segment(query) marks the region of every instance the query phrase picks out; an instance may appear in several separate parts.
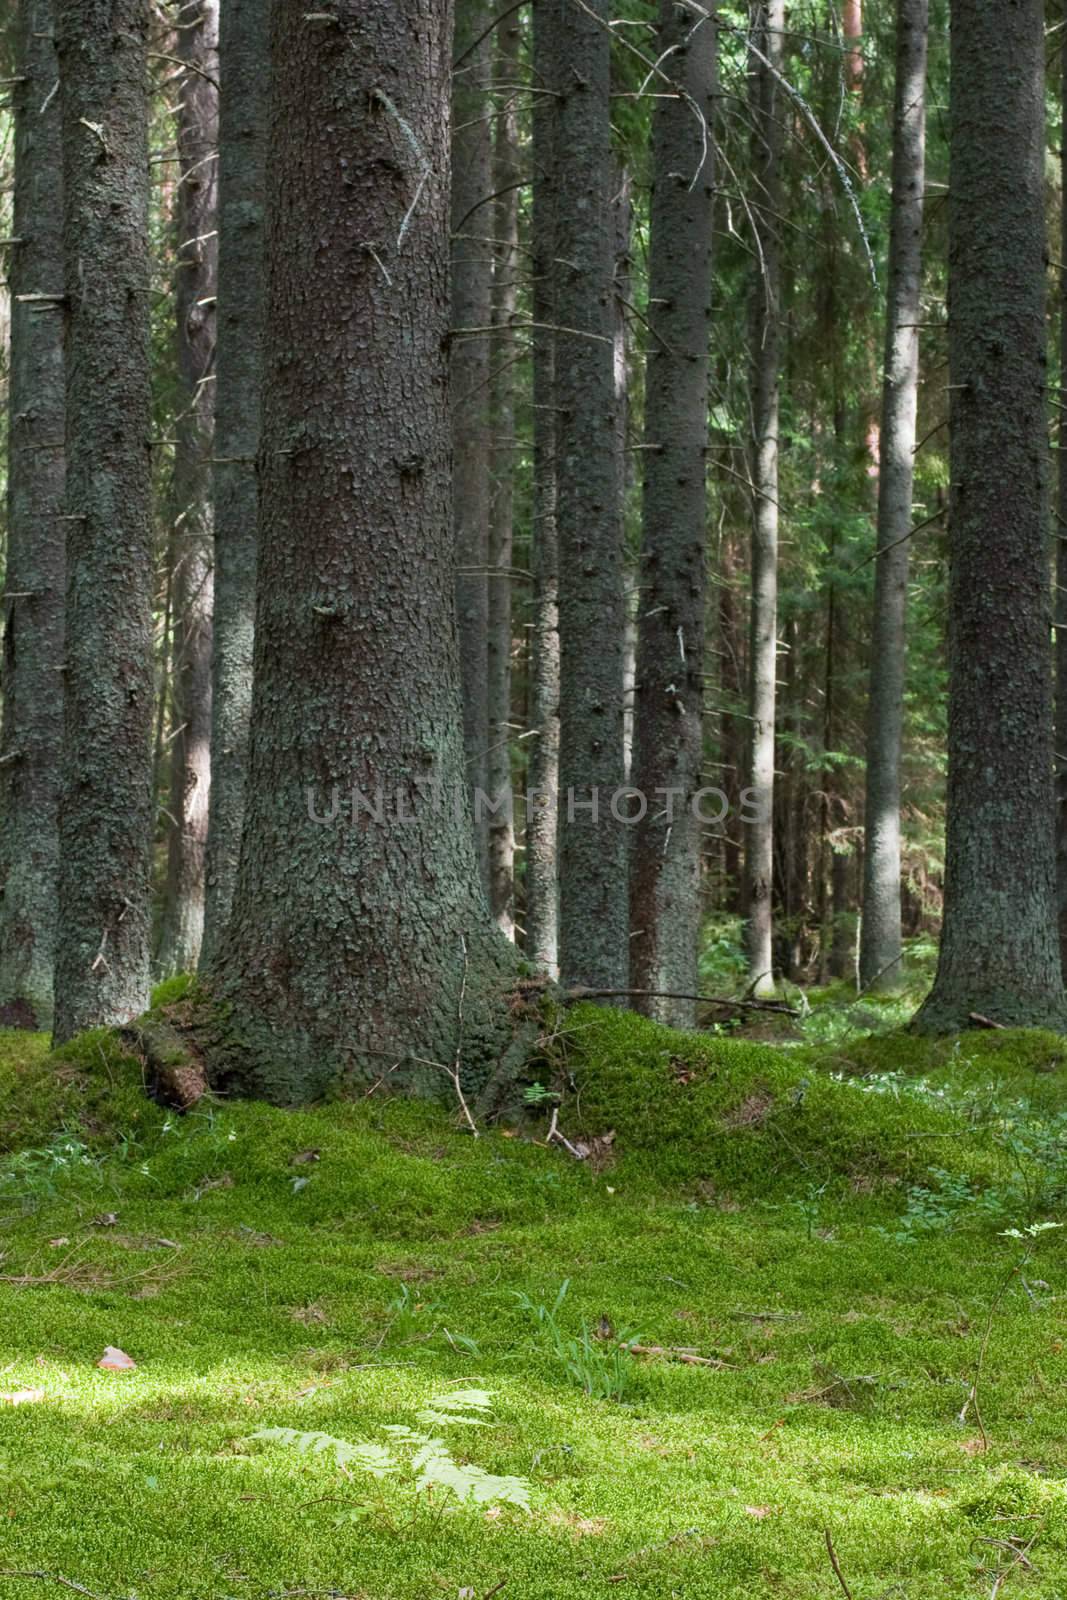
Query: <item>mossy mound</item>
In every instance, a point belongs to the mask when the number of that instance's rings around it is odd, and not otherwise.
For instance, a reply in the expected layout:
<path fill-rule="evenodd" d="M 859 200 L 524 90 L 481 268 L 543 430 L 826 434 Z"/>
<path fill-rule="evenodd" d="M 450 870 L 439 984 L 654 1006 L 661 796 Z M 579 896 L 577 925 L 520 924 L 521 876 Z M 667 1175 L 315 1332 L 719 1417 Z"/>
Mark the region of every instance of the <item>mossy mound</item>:
<path fill-rule="evenodd" d="M 567 1036 L 569 1066 L 575 1091 L 560 1116 L 564 1129 L 589 1137 L 614 1129 L 617 1154 L 669 1186 L 708 1181 L 734 1196 L 767 1195 L 804 1181 L 839 1181 L 865 1193 L 872 1185 L 905 1183 L 926 1172 L 933 1162 L 981 1179 L 992 1174 L 997 1161 L 981 1129 L 961 1141 L 960 1120 L 933 1095 L 921 1097 L 876 1092 L 858 1076 L 821 1072 L 809 1054 L 716 1035 L 680 1033 L 629 1013 L 584 1007 L 572 1011 Z"/>

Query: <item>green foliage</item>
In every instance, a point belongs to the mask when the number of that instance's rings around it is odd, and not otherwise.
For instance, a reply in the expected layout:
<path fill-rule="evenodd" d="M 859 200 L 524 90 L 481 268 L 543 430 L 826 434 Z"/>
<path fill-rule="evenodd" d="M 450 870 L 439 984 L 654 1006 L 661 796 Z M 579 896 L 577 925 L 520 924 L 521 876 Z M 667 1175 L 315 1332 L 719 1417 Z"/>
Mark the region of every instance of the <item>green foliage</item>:
<path fill-rule="evenodd" d="M 592 1398 L 621 1402 L 629 1397 L 635 1385 L 636 1367 L 630 1348 L 638 1342 L 638 1336 L 608 1329 L 604 1338 L 595 1340 L 586 1327 L 576 1337 L 565 1332 L 560 1321 L 560 1314 L 570 1286 L 568 1280 L 564 1280 L 552 1304 L 548 1305 L 518 1291 L 515 1296 L 520 1309 L 534 1320 L 540 1343 L 567 1378 Z"/>
<path fill-rule="evenodd" d="M 525 1478 L 490 1473 L 475 1465 L 457 1462 L 443 1440 L 399 1424 L 387 1424 L 382 1429 L 390 1438 L 393 1449 L 372 1441 L 349 1442 L 326 1433 L 281 1427 L 257 1430 L 250 1438 L 291 1448 L 304 1453 L 332 1455 L 338 1467 L 366 1473 L 378 1480 L 413 1474 L 415 1495 L 441 1488 L 459 1501 L 476 1505 L 507 1503 L 529 1511 L 531 1486 Z M 419 1413 L 420 1420 L 436 1425 L 467 1424 L 481 1426 L 491 1403 L 487 1391 L 466 1389 L 435 1396 L 429 1409 Z"/>

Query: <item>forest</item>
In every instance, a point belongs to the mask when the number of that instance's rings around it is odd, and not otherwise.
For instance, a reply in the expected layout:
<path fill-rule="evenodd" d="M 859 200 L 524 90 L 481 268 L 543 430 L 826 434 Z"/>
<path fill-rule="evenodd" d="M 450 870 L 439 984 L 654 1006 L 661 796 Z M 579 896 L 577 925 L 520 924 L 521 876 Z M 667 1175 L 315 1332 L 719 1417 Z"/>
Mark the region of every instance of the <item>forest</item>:
<path fill-rule="evenodd" d="M 0 1250 L 0 1600 L 486 1600 L 1067 1598 L 1067 451 L 1067 12 L 1058 0 L 310 0 L 3 0 L 0 20 Z"/>

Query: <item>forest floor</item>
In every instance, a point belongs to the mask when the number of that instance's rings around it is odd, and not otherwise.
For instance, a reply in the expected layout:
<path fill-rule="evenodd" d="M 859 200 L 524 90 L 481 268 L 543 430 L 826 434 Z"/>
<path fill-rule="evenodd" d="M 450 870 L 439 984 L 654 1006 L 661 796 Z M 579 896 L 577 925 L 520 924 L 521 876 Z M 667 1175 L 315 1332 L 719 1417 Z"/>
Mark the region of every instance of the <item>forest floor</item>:
<path fill-rule="evenodd" d="M 570 1020 L 559 1117 L 568 1138 L 591 1147 L 584 1162 L 545 1142 L 551 1099 L 514 1126 L 463 1136 L 448 1111 L 374 1096 L 297 1113 L 231 1103 L 177 1118 L 143 1098 L 137 1069 L 106 1035 L 88 1035 L 55 1060 L 42 1039 L 0 1034 L 0 1426 L 0 1600 L 75 1593 L 105 1600 L 264 1600 L 271 1596 L 414 1600 L 499 1594 L 505 1599 L 825 1597 L 1067 1596 L 1067 1232 L 1029 1227 L 1067 1220 L 1067 1047 L 1049 1034 L 976 1034 L 938 1045 L 827 1022 L 789 1047 L 669 1032 L 632 1017 L 581 1009 Z M 132 1357 L 132 1370 L 100 1369 L 108 1345 Z M 417 1489 L 419 1448 L 433 1487 Z"/>

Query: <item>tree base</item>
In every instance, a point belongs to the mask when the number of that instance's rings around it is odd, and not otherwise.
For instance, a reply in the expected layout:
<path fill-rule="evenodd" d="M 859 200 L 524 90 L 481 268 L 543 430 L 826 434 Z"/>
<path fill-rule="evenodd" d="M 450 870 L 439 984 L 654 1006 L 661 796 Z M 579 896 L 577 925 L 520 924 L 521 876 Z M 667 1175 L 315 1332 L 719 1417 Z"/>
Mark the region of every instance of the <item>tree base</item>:
<path fill-rule="evenodd" d="M 910 1023 L 910 1032 L 928 1036 L 943 1036 L 989 1026 L 1039 1028 L 1062 1034 L 1067 1033 L 1067 1003 L 1062 996 L 1030 995 L 1013 990 L 970 988 L 962 992 L 936 984 Z"/>

